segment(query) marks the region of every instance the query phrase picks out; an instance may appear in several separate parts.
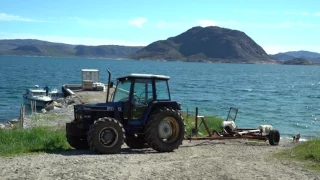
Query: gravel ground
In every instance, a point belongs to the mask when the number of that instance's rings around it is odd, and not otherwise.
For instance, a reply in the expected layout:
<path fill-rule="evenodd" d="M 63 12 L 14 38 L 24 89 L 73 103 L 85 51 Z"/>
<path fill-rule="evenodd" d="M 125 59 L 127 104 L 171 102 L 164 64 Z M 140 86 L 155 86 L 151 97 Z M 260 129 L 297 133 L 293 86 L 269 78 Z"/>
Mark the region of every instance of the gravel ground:
<path fill-rule="evenodd" d="M 194 142 L 185 141 L 179 149 L 171 153 L 158 153 L 151 149 L 137 150 L 131 150 L 124 145 L 121 154 L 109 155 L 98 155 L 94 154 L 90 151 L 80 151 L 74 150 L 51 154 L 47 154 L 25 155 L 17 157 L 5 158 L 0 158 L 1 169 L 0 171 L 1 179 L 304 179 L 320 179 L 320 174 L 309 170 L 304 169 L 302 163 L 294 163 L 277 159 L 273 157 L 273 153 L 289 148 L 294 144 L 287 142 L 283 142 L 278 146 L 269 146 L 268 143 L 249 142 L 244 140 L 231 140 L 227 141 L 192 141 Z"/>
<path fill-rule="evenodd" d="M 94 154 L 90 151 L 81 151 L 73 150 L 55 153 L 31 154 L 7 158 L 0 157 L 1 168 L 0 173 L 1 179 L 109 179 L 215 179 L 311 179 L 316 179 L 320 180 L 320 173 L 305 169 L 303 163 L 278 159 L 273 156 L 274 153 L 293 147 L 295 145 L 289 141 L 281 140 L 279 146 L 271 146 L 266 142 L 255 142 L 244 140 L 229 140 L 227 141 L 184 141 L 182 146 L 174 152 L 170 153 L 158 153 L 152 149 L 132 150 L 124 145 L 120 154 L 110 155 L 98 155 Z M 64 119 L 49 121 L 44 121 L 40 120 L 36 121 L 26 118 L 25 123 L 27 127 L 38 125 L 63 125 L 73 119 L 73 106 L 70 105 L 64 108 L 53 110 L 53 113 L 66 115 Z M 89 99 L 97 102 L 102 100 L 96 94 L 92 93 Z M 78 94 L 80 96 L 85 95 L 87 99 L 90 93 Z"/>

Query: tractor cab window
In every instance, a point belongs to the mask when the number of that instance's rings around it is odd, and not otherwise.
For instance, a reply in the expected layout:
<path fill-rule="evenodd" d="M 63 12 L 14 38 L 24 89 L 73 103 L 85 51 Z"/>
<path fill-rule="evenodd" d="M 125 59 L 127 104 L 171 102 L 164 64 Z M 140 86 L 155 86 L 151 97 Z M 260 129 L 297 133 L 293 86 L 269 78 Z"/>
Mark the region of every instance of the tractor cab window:
<path fill-rule="evenodd" d="M 135 103 L 142 104 L 147 104 L 153 100 L 152 85 L 152 80 L 150 79 L 136 79 L 135 82 L 134 87 L 133 100 Z"/>
<path fill-rule="evenodd" d="M 132 96 L 132 100 L 131 119 L 134 120 L 140 120 L 145 110 L 149 103 L 153 101 L 152 81 L 151 79 L 135 79 L 133 95 Z"/>
<path fill-rule="evenodd" d="M 129 94 L 130 90 L 131 82 L 130 80 L 125 80 L 121 81 L 118 81 L 118 83 L 115 91 L 114 96 L 113 102 L 124 102 L 129 100 Z"/>
<path fill-rule="evenodd" d="M 156 80 L 155 82 L 156 90 L 156 94 L 157 100 L 170 100 L 169 88 L 168 87 L 167 80 Z"/>

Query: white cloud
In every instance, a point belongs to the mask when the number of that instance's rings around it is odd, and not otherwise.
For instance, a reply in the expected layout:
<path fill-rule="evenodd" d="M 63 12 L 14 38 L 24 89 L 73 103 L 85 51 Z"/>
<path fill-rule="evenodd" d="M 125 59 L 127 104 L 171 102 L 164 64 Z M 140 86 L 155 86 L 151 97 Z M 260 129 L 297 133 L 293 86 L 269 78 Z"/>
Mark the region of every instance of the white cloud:
<path fill-rule="evenodd" d="M 77 45 L 116 45 L 137 46 L 144 46 L 148 44 L 149 43 L 139 42 L 131 42 L 119 39 L 112 39 L 96 38 L 80 37 L 76 37 L 56 36 L 49 36 L 33 34 L 16 34 L 10 33 L 0 32 L 0 39 L 35 39 L 53 42 L 63 43 Z"/>
<path fill-rule="evenodd" d="M 212 20 L 200 20 L 199 19 L 198 24 L 203 27 L 212 26 L 216 26 L 217 24 L 217 22 Z"/>
<path fill-rule="evenodd" d="M 146 23 L 148 20 L 145 18 L 139 17 L 134 19 L 130 21 L 129 20 L 129 24 L 133 25 L 139 28 L 142 28 L 142 25 Z"/>
<path fill-rule="evenodd" d="M 291 15 L 295 15 L 297 13 L 295 12 L 284 12 L 284 14 Z"/>
<path fill-rule="evenodd" d="M 284 12 L 284 14 L 289 15 L 295 15 L 308 16 L 312 14 L 313 13 L 305 12 Z M 315 17 L 317 13 L 314 13 Z"/>
<path fill-rule="evenodd" d="M 299 21 L 300 22 L 295 22 L 285 21 L 287 22 L 283 22 L 281 25 L 281 26 L 286 28 L 287 27 L 294 27 L 292 26 L 301 27 L 319 27 L 320 25 L 320 24 L 312 23 L 307 23 Z"/>
<path fill-rule="evenodd" d="M 314 16 L 320 16 L 320 12 L 316 12 L 315 14 L 314 12 Z"/>
<path fill-rule="evenodd" d="M 166 21 L 160 20 L 158 21 L 156 26 L 158 27 L 156 28 L 163 29 L 169 24 L 166 22 Z"/>
<path fill-rule="evenodd" d="M 12 15 L 4 13 L 0 13 L 0 21 L 19 21 L 30 22 L 35 21 L 35 20 L 28 18 L 24 18 L 16 15 Z"/>
<path fill-rule="evenodd" d="M 122 20 L 118 20 L 102 19 L 93 19 L 95 20 L 86 19 L 75 17 L 69 17 L 68 20 L 79 24 L 85 26 L 93 28 L 110 28 L 115 27 L 117 28 L 122 27 L 126 25 L 126 21 Z"/>
<path fill-rule="evenodd" d="M 307 12 L 301 12 L 300 15 L 305 16 L 309 15 L 309 13 Z"/>
<path fill-rule="evenodd" d="M 169 31 L 174 30 L 181 30 L 181 31 L 185 30 L 194 26 L 198 26 L 199 24 L 196 22 L 180 22 L 182 21 L 177 22 L 173 22 L 161 20 L 159 20 L 155 23 L 155 27 L 158 29 L 164 30 L 162 29 L 171 30 Z"/>

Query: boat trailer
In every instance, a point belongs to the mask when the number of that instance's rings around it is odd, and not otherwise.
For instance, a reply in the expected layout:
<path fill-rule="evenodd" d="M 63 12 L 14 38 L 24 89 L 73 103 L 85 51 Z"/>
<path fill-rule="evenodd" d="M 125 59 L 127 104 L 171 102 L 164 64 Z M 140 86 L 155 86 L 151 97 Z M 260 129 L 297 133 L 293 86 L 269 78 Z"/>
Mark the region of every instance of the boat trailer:
<path fill-rule="evenodd" d="M 210 130 L 204 116 L 198 115 L 198 107 L 196 107 L 195 118 L 195 126 L 191 130 L 190 135 L 185 137 L 185 140 L 216 140 L 239 139 L 252 139 L 263 140 L 267 141 L 268 140 L 270 145 L 275 146 L 279 144 L 280 139 L 280 135 L 279 131 L 275 129 L 270 125 L 260 125 L 257 129 L 247 128 L 238 128 L 235 123 L 236 117 L 237 117 L 238 109 L 233 107 L 230 108 L 226 120 L 221 123 L 223 129 L 221 133 L 216 130 Z M 207 136 L 197 137 L 199 129 L 202 124 L 203 124 L 207 133 Z"/>

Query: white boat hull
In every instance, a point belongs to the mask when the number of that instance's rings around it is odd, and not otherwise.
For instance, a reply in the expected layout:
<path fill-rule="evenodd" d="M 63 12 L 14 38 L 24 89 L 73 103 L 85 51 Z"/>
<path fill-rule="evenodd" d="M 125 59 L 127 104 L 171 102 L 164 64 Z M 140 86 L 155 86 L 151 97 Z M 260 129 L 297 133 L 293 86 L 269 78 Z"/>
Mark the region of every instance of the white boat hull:
<path fill-rule="evenodd" d="M 58 93 L 58 89 L 54 89 L 50 91 L 49 92 L 45 90 L 40 88 L 36 85 L 36 88 L 30 88 L 26 90 L 25 94 L 23 94 L 23 103 L 27 105 L 30 105 L 38 107 L 44 107 L 53 101 L 63 96 L 62 93 Z"/>
<path fill-rule="evenodd" d="M 32 102 L 36 104 L 34 105 L 37 107 L 45 107 L 46 105 L 51 103 L 52 102 L 51 100 L 49 101 L 36 100 L 27 98 L 23 98 L 23 103 L 26 105 L 30 105 L 30 107 Z"/>

